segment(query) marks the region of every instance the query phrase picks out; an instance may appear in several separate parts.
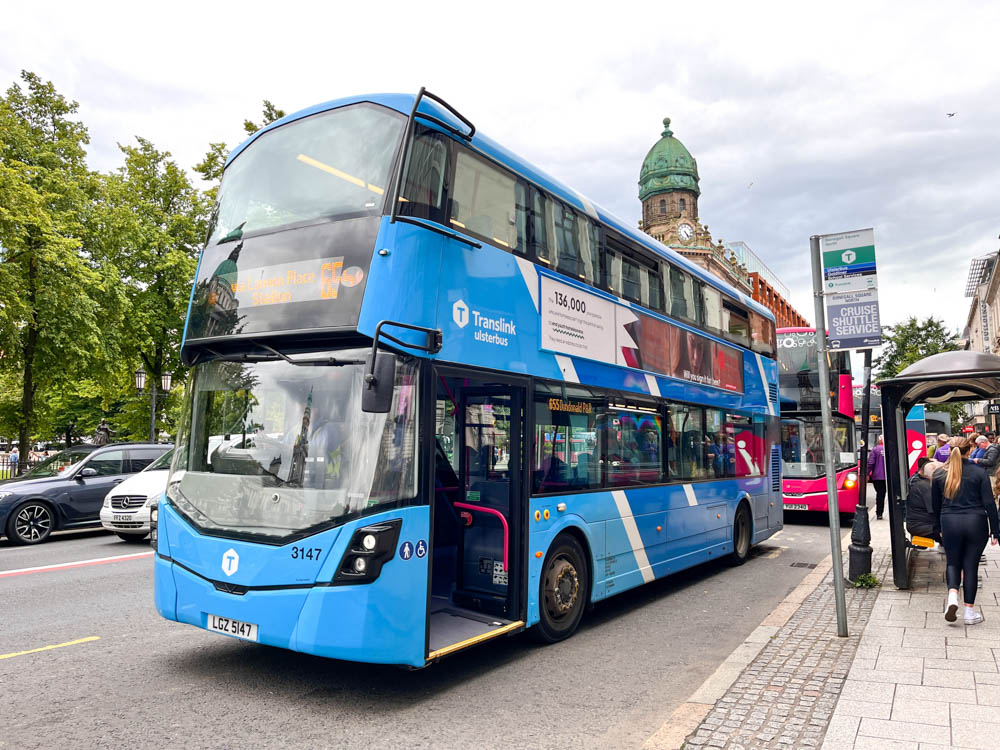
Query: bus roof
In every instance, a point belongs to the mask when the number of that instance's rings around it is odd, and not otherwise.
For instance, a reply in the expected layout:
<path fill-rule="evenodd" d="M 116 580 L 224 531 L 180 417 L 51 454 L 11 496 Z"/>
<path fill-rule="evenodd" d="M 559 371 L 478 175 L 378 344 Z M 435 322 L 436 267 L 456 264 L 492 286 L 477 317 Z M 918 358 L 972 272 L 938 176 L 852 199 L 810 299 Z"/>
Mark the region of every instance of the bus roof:
<path fill-rule="evenodd" d="M 680 254 L 608 211 L 598 206 L 585 197 L 510 151 L 477 131 L 468 145 L 548 192 L 680 267 L 702 281 L 738 300 L 754 312 L 773 321 L 777 320 L 770 310 L 722 280 L 709 273 Z M 370 102 L 384 106 L 406 115 L 412 110 L 415 94 L 370 94 L 342 98 L 315 105 L 283 117 L 259 130 L 234 149 L 227 158 L 226 167 L 250 144 L 263 133 L 299 119 L 347 105 L 362 102 Z M 423 98 L 418 111 L 430 114 L 461 129 L 466 127 L 446 110 L 431 99 Z M 799 329 L 782 329 L 788 331 Z"/>

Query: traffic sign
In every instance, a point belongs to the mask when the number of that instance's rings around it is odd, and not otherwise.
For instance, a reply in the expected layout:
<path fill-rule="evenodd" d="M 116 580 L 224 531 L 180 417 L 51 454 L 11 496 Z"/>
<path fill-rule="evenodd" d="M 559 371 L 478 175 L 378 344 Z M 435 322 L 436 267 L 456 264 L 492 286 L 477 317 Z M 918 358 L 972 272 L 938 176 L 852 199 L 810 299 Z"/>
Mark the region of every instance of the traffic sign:
<path fill-rule="evenodd" d="M 834 350 L 863 349 L 882 346 L 877 288 L 864 291 L 832 294 L 825 295 L 826 313 L 829 332 L 829 349 Z"/>
<path fill-rule="evenodd" d="M 825 235 L 820 238 L 820 246 L 823 271 L 824 293 L 851 292 L 868 290 L 877 288 L 877 279 L 874 240 L 874 232 L 871 228 L 844 233 Z"/>

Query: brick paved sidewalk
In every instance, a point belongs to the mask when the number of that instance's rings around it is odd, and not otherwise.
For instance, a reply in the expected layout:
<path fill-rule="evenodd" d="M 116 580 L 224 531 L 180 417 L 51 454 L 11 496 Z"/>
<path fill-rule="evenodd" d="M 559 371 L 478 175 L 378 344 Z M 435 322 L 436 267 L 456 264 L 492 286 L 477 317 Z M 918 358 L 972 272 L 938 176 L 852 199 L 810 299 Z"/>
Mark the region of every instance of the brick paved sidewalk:
<path fill-rule="evenodd" d="M 863 631 L 876 602 L 878 590 L 855 589 L 848 586 L 846 596 L 849 631 L 849 638 L 837 638 L 832 569 L 757 655 L 707 714 L 697 729 L 686 738 L 684 748 L 728 748 L 732 750 L 747 750 L 751 748 L 819 748 L 853 662 Z M 884 580 L 889 566 L 888 543 L 883 547 L 875 547 L 872 572 Z"/>
<path fill-rule="evenodd" d="M 881 591 L 867 625 L 823 744 L 823 750 L 878 748 L 882 750 L 929 750 L 933 748 L 997 748 L 1000 744 L 1000 547 L 987 546 L 980 568 L 980 586 L 976 604 L 987 620 L 979 625 L 964 626 L 960 607 L 957 623 L 947 623 L 943 616 L 947 590 L 944 581 L 945 558 L 934 551 L 920 551 L 912 565 L 912 589 L 900 592 L 888 586 Z"/>
<path fill-rule="evenodd" d="M 958 623 L 948 624 L 943 617 L 946 592 L 943 555 L 927 549 L 916 554 L 912 562 L 911 590 L 899 591 L 891 585 L 889 522 L 872 521 L 873 571 L 884 583 L 878 590 L 846 588 L 849 638 L 837 638 L 832 570 L 804 600 L 707 711 L 696 730 L 687 736 L 683 748 L 727 748 L 731 750 L 811 748 L 826 750 L 937 750 L 941 748 L 995 748 L 1000 746 L 1000 547 L 988 546 L 982 563 L 977 607 L 987 619 L 982 625 L 964 626 L 960 610 Z"/>

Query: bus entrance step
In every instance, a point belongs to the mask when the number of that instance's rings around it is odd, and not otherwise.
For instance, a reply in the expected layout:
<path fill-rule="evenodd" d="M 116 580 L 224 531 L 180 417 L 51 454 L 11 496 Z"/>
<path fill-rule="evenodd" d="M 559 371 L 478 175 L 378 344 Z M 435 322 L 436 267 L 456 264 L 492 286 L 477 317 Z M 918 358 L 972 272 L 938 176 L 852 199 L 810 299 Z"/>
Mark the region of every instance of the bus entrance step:
<path fill-rule="evenodd" d="M 430 629 L 429 646 L 430 658 L 435 658 L 435 654 L 439 655 L 486 639 L 499 631 L 507 632 L 515 622 L 452 606 L 443 606 L 431 612 L 429 625 Z M 434 605 L 439 605 L 440 600 L 435 598 Z"/>

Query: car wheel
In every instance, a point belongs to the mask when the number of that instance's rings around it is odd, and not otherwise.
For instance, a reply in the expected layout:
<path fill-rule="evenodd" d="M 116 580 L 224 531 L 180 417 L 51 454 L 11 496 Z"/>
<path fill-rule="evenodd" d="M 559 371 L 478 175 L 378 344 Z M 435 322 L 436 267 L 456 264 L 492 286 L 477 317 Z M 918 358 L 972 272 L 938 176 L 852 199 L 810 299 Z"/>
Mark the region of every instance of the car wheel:
<path fill-rule="evenodd" d="M 14 543 L 27 545 L 41 543 L 47 540 L 53 530 L 55 521 L 54 514 L 48 505 L 39 501 L 29 501 L 14 510 L 8 522 L 7 533 L 9 539 Z"/>
<path fill-rule="evenodd" d="M 746 562 L 749 557 L 751 542 L 751 520 L 748 508 L 745 503 L 741 503 L 738 507 L 734 521 L 733 532 L 733 552 L 730 559 L 734 565 L 741 565 Z"/>
<path fill-rule="evenodd" d="M 139 535 L 141 534 L 133 534 L 117 533 L 120 539 L 126 542 L 134 543 L 138 543 L 143 542 L 147 538 L 147 534 Z"/>
<path fill-rule="evenodd" d="M 580 623 L 590 593 L 589 570 L 584 551 L 577 539 L 569 534 L 561 534 L 556 538 L 545 560 L 540 581 L 539 601 L 540 621 L 534 629 L 535 638 L 545 643 L 555 643 L 571 636 Z"/>

